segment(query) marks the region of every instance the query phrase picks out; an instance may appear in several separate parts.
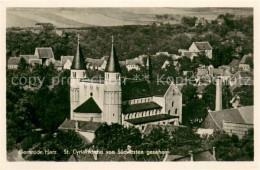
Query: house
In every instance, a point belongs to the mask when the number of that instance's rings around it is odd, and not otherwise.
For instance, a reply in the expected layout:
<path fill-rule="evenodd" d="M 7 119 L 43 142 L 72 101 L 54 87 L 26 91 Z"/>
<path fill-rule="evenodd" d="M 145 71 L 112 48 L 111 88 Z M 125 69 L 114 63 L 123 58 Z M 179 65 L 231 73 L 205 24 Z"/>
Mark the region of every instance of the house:
<path fill-rule="evenodd" d="M 126 62 L 126 67 L 128 71 L 133 70 L 137 70 L 137 71 L 141 69 L 142 66 L 145 66 L 143 60 L 143 58 L 137 57 L 132 59 L 127 59 Z"/>
<path fill-rule="evenodd" d="M 184 156 L 180 155 L 172 155 L 166 154 L 163 160 L 163 162 L 181 161 L 192 161 L 190 162 L 195 161 L 216 161 L 216 158 L 214 154 L 212 154 L 207 150 L 203 151 L 195 152 L 194 153 L 191 151 L 190 150 L 189 154 L 188 154 Z"/>
<path fill-rule="evenodd" d="M 89 69 L 94 70 L 92 69 L 97 70 L 104 71 L 106 67 L 108 56 L 105 56 L 100 59 L 86 58 L 85 63 L 86 61 L 86 68 Z"/>
<path fill-rule="evenodd" d="M 38 57 L 40 59 L 42 59 L 42 64 L 45 65 L 49 65 L 50 60 L 55 60 L 54 55 L 54 54 L 51 47 L 38 47 L 35 49 L 35 53 L 34 55 Z"/>
<path fill-rule="evenodd" d="M 21 58 L 19 57 L 10 57 L 8 60 L 7 65 L 8 69 L 17 69 Z"/>
<path fill-rule="evenodd" d="M 39 59 L 37 56 L 33 55 L 19 55 L 20 58 L 24 58 L 28 64 L 31 64 L 32 59 L 33 60 L 38 60 L 36 59 L 40 60 Z"/>
<path fill-rule="evenodd" d="M 61 56 L 61 62 L 64 70 L 65 69 L 70 70 L 73 60 L 74 56 Z"/>
<path fill-rule="evenodd" d="M 245 107 L 241 107 L 230 109 L 221 110 L 217 111 L 209 112 L 208 115 L 202 124 L 200 128 L 203 129 L 212 129 L 213 131 L 218 130 L 222 130 L 231 135 L 233 134 L 237 135 L 240 139 L 245 135 L 247 134 L 248 130 L 254 127 L 253 116 L 254 115 L 253 106 L 243 106 Z"/>
<path fill-rule="evenodd" d="M 208 71 L 205 67 L 205 69 L 201 68 L 198 68 L 197 71 L 196 78 L 198 78 L 198 79 L 206 76 L 210 73 Z"/>
<path fill-rule="evenodd" d="M 247 60 L 251 59 L 252 61 L 253 59 L 253 55 L 250 53 L 251 54 L 247 54 L 243 56 L 239 63 L 239 68 L 241 68 L 245 71 L 250 71 L 250 66 L 247 62 Z"/>
<path fill-rule="evenodd" d="M 204 53 L 208 58 L 212 59 L 212 51 L 213 49 L 209 43 L 210 42 L 193 42 L 191 46 L 189 48 L 189 52 L 202 53 Z"/>
<path fill-rule="evenodd" d="M 105 75 L 103 81 L 95 81 L 91 80 L 86 77 L 87 68 L 84 62 L 84 58 L 79 41 L 78 39 L 77 53 L 73 60 L 71 71 L 70 96 L 70 119 L 65 120 L 65 123 L 60 126 L 60 129 L 66 129 L 72 126 L 80 133 L 85 132 L 80 123 L 86 123 L 86 124 L 106 122 L 108 124 L 116 123 L 128 126 L 134 126 L 140 129 L 143 129 L 145 125 L 150 123 L 155 124 L 180 124 L 182 121 L 182 94 L 176 85 L 172 83 L 168 83 L 157 85 L 157 82 L 149 81 L 140 81 L 131 79 L 123 81 L 121 79 L 121 68 L 116 54 L 114 45 L 112 40 L 111 54 L 108 59 L 105 70 Z M 151 60 L 147 60 L 148 62 L 149 70 L 151 70 Z M 94 136 L 94 132 L 88 131 L 88 136 L 90 132 Z"/>
<path fill-rule="evenodd" d="M 167 52 L 158 52 L 157 51 L 156 56 L 162 55 L 169 56 L 171 55 Z"/>
<path fill-rule="evenodd" d="M 203 26 L 207 24 L 207 21 L 203 18 L 198 18 L 195 22 L 195 27 L 201 24 Z"/>
<path fill-rule="evenodd" d="M 238 71 L 233 75 L 232 76 L 230 82 L 230 86 L 231 90 L 235 90 L 234 89 L 243 85 L 254 85 L 254 76 L 252 72 L 248 71 Z"/>

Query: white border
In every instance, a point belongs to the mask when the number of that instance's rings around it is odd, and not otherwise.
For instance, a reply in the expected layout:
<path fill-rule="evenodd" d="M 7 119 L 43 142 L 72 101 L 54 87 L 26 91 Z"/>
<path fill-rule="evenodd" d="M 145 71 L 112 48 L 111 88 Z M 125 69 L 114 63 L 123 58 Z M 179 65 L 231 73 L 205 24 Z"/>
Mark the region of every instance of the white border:
<path fill-rule="evenodd" d="M 0 49 L 1 56 L 0 69 L 1 78 L 0 85 L 0 96 L 1 94 L 0 106 L 1 110 L 0 115 L 1 120 L 0 143 L 0 169 L 10 170 L 11 169 L 64 169 L 130 169 L 187 169 L 260 169 L 259 158 L 259 123 L 260 117 L 258 111 L 260 110 L 258 103 L 260 101 L 259 88 L 258 84 L 259 80 L 258 76 L 259 70 L 258 63 L 260 66 L 260 59 L 259 42 L 259 6 L 260 4 L 258 0 L 220 0 L 178 0 L 174 1 L 166 0 L 161 1 L 155 0 L 142 0 L 144 1 L 136 0 L 129 1 L 117 0 L 92 0 L 85 2 L 86 1 L 72 0 L 70 1 L 66 0 L 62 1 L 38 0 L 32 1 L 22 0 L 24 1 L 14 0 L 6 1 L 0 0 L 0 6 L 1 12 L 0 18 L 1 26 L 0 39 L 1 37 Z M 174 162 L 104 162 L 78 162 L 74 163 L 64 162 L 7 162 L 6 157 L 6 114 L 6 105 L 5 101 L 6 97 L 6 74 L 5 67 L 6 63 L 5 59 L 6 53 L 5 37 L 6 27 L 6 7 L 83 7 L 158 7 L 254 7 L 254 60 L 255 68 L 254 72 L 255 94 L 254 118 L 255 124 L 255 162 Z"/>

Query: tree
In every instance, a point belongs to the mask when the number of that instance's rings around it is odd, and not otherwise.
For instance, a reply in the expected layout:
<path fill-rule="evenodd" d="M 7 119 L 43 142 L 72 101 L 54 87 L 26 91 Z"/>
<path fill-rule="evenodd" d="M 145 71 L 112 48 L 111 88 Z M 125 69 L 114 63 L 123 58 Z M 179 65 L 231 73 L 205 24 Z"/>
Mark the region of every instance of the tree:
<path fill-rule="evenodd" d="M 184 16 L 186 17 L 182 17 L 182 23 L 191 27 L 195 26 L 195 23 L 197 19 L 196 17 L 188 17 Z"/>
<path fill-rule="evenodd" d="M 119 149 L 126 150 L 128 145 L 129 145 L 133 148 L 134 148 L 142 142 L 141 134 L 139 130 L 133 127 L 131 127 L 127 128 L 121 125 L 117 124 L 107 125 L 107 123 L 104 123 L 100 125 L 100 126 L 95 132 L 95 137 L 93 141 L 93 144 L 96 149 L 107 150 L 112 151 L 116 151 Z"/>
<path fill-rule="evenodd" d="M 183 104 L 186 104 L 190 101 L 196 98 L 197 96 L 197 87 L 192 85 L 189 83 L 186 85 L 185 84 L 181 90 L 182 96 L 182 100 Z"/>
<path fill-rule="evenodd" d="M 244 106 L 253 105 L 254 103 L 254 86 L 252 85 L 243 85 L 243 86 L 235 88 L 233 92 L 234 94 L 234 96 L 239 96 L 240 100 L 240 104 Z"/>
<path fill-rule="evenodd" d="M 193 99 L 189 101 L 188 102 L 183 108 L 183 123 L 190 126 L 199 126 L 205 118 L 208 112 L 207 109 L 206 105 L 203 100 L 196 97 L 196 98 Z"/>
<path fill-rule="evenodd" d="M 229 135 L 222 131 L 216 131 L 211 135 L 210 135 L 206 142 L 207 142 L 207 145 L 209 148 L 216 147 L 216 157 L 218 160 L 227 161 L 234 161 L 241 157 L 241 150 L 239 147 L 240 144 L 239 143 L 238 137 L 234 135 L 233 136 L 229 136 Z"/>

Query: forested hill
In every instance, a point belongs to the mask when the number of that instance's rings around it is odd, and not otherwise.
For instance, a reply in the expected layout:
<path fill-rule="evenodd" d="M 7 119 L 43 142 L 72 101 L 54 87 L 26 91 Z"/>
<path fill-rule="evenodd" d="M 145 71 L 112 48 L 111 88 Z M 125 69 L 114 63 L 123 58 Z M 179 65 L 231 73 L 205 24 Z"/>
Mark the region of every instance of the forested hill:
<path fill-rule="evenodd" d="M 143 26 L 139 25 L 125 26 L 101 27 L 87 27 L 80 31 L 82 47 L 85 57 L 100 58 L 105 55 L 110 55 L 111 35 L 113 34 L 115 38 L 115 43 L 118 55 L 120 60 L 124 60 L 128 58 L 132 58 L 147 53 L 149 48 L 150 55 L 160 51 L 167 51 L 172 54 L 177 54 L 178 49 L 187 49 L 193 41 L 209 41 L 213 48 L 213 57 L 216 62 L 216 65 L 227 64 L 236 56 L 236 48 L 240 46 L 242 47 L 242 52 L 240 52 L 239 57 L 246 53 L 253 52 L 253 16 L 235 18 L 234 15 L 226 14 L 228 15 L 220 15 L 219 18 L 223 18 L 225 22 L 221 25 L 214 21 L 204 26 L 200 25 L 195 27 L 194 25 L 196 18 L 192 17 L 182 17 L 182 24 L 173 24 L 175 25 L 165 24 L 159 25 L 155 24 Z M 17 56 L 20 54 L 33 54 L 36 47 L 52 47 L 56 58 L 59 59 L 61 55 L 75 55 L 77 41 L 76 32 L 66 32 L 61 36 L 57 35 L 54 30 L 42 30 L 39 34 L 33 33 L 30 31 L 13 31 L 12 29 L 8 29 L 7 34 L 7 57 L 13 56 Z"/>

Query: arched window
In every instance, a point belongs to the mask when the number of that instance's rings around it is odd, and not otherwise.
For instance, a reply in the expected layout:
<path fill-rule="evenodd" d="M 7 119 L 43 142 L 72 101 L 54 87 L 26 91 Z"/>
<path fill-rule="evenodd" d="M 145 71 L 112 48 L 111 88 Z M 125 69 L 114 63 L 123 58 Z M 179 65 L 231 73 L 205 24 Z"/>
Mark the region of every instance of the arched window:
<path fill-rule="evenodd" d="M 172 101 L 172 107 L 174 107 L 174 101 Z"/>
<path fill-rule="evenodd" d="M 168 114 L 172 113 L 171 112 L 171 110 L 168 110 Z"/>
<path fill-rule="evenodd" d="M 175 114 L 179 113 L 178 112 L 178 109 L 175 109 Z"/>
<path fill-rule="evenodd" d="M 76 78 L 76 72 L 73 72 L 73 77 Z"/>

